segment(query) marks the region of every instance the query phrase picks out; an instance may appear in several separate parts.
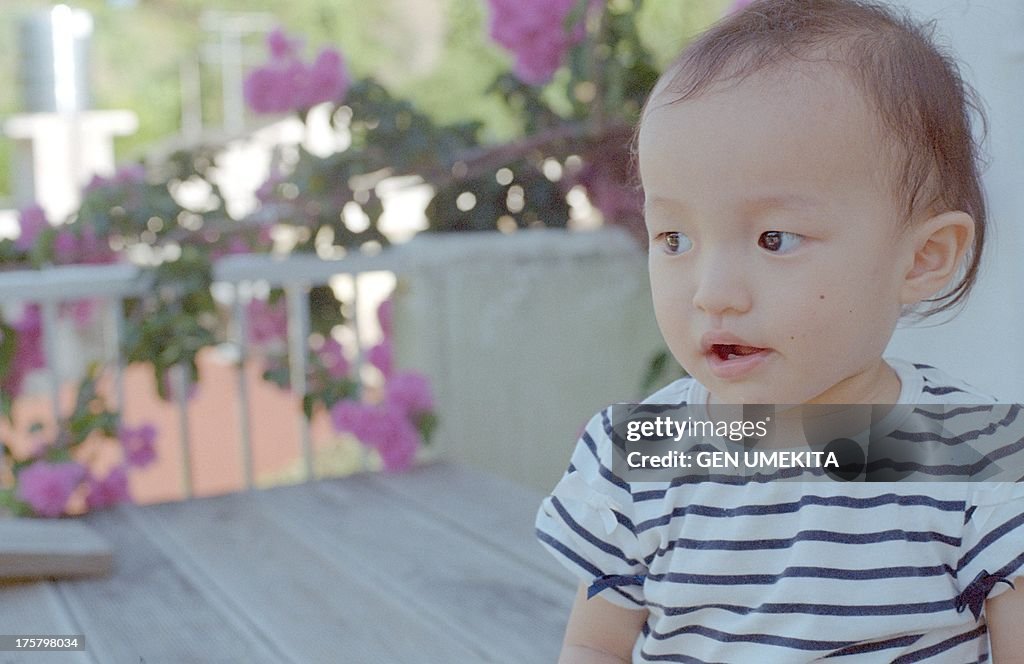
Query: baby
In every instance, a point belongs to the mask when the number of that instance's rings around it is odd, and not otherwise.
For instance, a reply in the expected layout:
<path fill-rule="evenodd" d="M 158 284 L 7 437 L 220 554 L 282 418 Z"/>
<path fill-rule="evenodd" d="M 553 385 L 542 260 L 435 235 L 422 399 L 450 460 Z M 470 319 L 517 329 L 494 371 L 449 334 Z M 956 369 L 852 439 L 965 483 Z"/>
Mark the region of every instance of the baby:
<path fill-rule="evenodd" d="M 689 46 L 659 81 L 644 111 L 638 136 L 638 157 L 650 243 L 649 267 L 656 316 L 669 349 L 689 374 L 646 400 L 658 404 L 987 404 L 995 400 L 932 367 L 882 357 L 901 316 L 934 314 L 961 304 L 975 282 L 985 234 L 986 212 L 969 118 L 977 108 L 954 63 L 938 51 L 922 28 L 882 7 L 854 0 L 760 0 L 719 23 Z M 582 581 L 567 627 L 561 662 L 802 662 L 842 656 L 842 662 L 1024 662 L 1024 485 L 1008 483 L 628 482 L 613 467 L 611 410 L 594 416 L 577 445 L 567 472 L 537 514 L 537 538 Z M 946 430 L 957 431 L 958 410 L 947 410 Z"/>

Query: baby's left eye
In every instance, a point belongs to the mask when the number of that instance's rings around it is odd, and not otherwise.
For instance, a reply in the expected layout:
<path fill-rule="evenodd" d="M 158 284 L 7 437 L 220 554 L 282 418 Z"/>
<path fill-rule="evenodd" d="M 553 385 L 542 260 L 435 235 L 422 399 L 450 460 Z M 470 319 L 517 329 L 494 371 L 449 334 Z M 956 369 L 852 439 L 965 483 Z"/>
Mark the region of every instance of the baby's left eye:
<path fill-rule="evenodd" d="M 760 235 L 758 241 L 758 245 L 767 251 L 775 253 L 787 253 L 793 250 L 800 245 L 804 237 L 798 234 L 784 231 L 767 231 Z"/>

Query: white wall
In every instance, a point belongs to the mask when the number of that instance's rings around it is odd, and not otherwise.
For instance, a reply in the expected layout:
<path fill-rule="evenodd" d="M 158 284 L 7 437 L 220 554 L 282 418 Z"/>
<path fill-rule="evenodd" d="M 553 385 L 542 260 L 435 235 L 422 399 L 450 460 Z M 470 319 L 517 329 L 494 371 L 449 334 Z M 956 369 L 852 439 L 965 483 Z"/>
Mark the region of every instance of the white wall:
<path fill-rule="evenodd" d="M 642 397 L 640 386 L 649 359 L 662 345 L 651 305 L 645 253 L 619 228 L 588 232 L 533 230 L 507 236 L 497 232 L 418 236 L 395 250 L 396 263 L 402 266 L 396 299 L 395 332 L 399 367 L 423 370 L 433 381 L 441 423 L 437 441 L 443 456 L 489 470 L 547 492 L 566 469 L 573 446 L 588 418 L 608 404 Z"/>
<path fill-rule="evenodd" d="M 951 322 L 937 327 L 899 330 L 890 345 L 889 354 L 934 364 L 1005 400 L 1024 402 L 1024 230 L 1024 49 L 1024 2 L 1013 0 L 896 0 L 919 17 L 937 20 L 937 30 L 965 65 L 964 77 L 974 85 L 986 103 L 990 122 L 989 149 L 991 163 L 984 180 L 990 206 L 991 236 L 980 279 L 964 311 Z"/>

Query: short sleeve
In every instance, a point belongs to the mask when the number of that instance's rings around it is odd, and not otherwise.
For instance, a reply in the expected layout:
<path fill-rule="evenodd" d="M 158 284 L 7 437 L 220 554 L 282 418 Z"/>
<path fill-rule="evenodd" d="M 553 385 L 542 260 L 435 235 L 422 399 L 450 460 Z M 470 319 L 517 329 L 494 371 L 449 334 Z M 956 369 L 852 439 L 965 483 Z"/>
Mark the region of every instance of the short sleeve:
<path fill-rule="evenodd" d="M 564 565 L 591 588 L 591 594 L 597 594 L 612 603 L 625 608 L 638 609 L 644 606 L 643 583 L 647 569 L 642 557 L 633 519 L 633 500 L 629 484 L 616 475 L 611 468 L 611 440 L 605 429 L 610 426 L 607 410 L 592 418 L 577 443 L 568 470 L 547 498 L 543 500 L 536 519 L 536 534 L 540 542 Z"/>
<path fill-rule="evenodd" d="M 979 617 L 983 600 L 993 598 L 1013 587 L 1024 588 L 1024 483 L 987 482 L 971 484 L 964 513 L 964 528 L 958 564 L 957 577 L 960 591 L 959 608 L 969 608 Z"/>

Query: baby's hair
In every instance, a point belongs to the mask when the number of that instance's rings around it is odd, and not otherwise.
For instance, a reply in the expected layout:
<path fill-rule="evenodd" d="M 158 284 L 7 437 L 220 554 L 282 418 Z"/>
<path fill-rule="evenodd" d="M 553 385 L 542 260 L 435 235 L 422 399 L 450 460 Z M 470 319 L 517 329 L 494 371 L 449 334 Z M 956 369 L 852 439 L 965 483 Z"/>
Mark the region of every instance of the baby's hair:
<path fill-rule="evenodd" d="M 957 285 L 926 301 L 934 306 L 920 314 L 926 316 L 945 311 L 964 301 L 976 281 L 984 242 L 987 220 L 986 205 L 980 179 L 980 140 L 976 141 L 971 130 L 971 112 L 978 115 L 985 136 L 986 119 L 976 92 L 962 80 L 957 63 L 933 43 L 933 25 L 923 25 L 882 5 L 860 0 L 759 0 L 720 21 L 685 48 L 671 68 L 665 90 L 675 95 L 673 103 L 696 97 L 717 82 L 738 80 L 780 64 L 823 61 L 843 67 L 877 113 L 895 148 L 897 197 L 903 207 L 902 227 L 912 224 L 920 215 L 962 210 L 975 220 L 975 237 Z"/>

